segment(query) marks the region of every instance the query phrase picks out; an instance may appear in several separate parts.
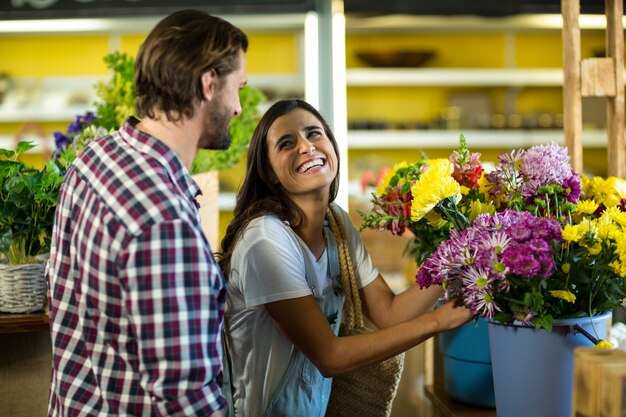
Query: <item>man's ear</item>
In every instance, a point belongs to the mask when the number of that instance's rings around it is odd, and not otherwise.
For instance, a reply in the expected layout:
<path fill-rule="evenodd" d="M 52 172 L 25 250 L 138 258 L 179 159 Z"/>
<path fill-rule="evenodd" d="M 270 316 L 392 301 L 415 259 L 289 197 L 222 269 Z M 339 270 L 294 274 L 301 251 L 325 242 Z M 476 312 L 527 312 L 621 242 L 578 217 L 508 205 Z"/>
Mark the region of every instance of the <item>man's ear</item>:
<path fill-rule="evenodd" d="M 216 91 L 216 87 L 218 82 L 218 75 L 215 69 L 209 69 L 202 74 L 200 80 L 202 88 L 202 92 L 204 100 L 210 101 Z"/>

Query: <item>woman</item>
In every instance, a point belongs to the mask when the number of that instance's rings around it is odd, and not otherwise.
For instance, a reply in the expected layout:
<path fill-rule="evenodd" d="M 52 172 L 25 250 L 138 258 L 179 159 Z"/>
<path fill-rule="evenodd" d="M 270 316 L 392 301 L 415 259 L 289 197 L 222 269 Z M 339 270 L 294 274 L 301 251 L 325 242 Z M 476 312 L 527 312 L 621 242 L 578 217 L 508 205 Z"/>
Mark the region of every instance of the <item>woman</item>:
<path fill-rule="evenodd" d="M 302 100 L 284 100 L 276 103 L 263 116 L 253 135 L 248 153 L 246 177 L 238 193 L 233 222 L 229 226 L 222 242 L 222 252 L 219 262 L 228 280 L 226 314 L 227 338 L 232 365 L 232 380 L 235 415 L 242 416 L 285 415 L 324 415 L 330 391 L 330 377 L 394 356 L 420 343 L 437 333 L 460 326 L 472 318 L 469 310 L 449 303 L 434 311 L 430 311 L 441 294 L 439 287 L 424 290 L 414 287 L 399 295 L 394 295 L 372 262 L 347 213 L 341 211 L 360 292 L 364 314 L 380 329 L 366 335 L 337 337 L 343 296 L 336 284 L 336 265 L 327 249 L 328 229 L 325 225 L 325 216 L 337 193 L 339 164 L 337 144 L 330 128 L 316 109 Z"/>

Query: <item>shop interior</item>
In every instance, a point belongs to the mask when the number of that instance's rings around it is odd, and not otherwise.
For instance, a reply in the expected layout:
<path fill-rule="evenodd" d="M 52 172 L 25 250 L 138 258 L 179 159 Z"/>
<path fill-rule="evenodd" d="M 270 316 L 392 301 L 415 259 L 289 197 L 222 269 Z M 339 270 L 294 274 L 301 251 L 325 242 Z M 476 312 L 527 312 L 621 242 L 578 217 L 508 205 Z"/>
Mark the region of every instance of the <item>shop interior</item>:
<path fill-rule="evenodd" d="M 261 90 L 267 100 L 258 108 L 261 112 L 275 99 L 298 96 L 316 104 L 331 123 L 341 146 L 343 163 L 341 204 L 347 206 L 357 227 L 361 221 L 358 211 L 369 208 L 372 177 L 401 160 L 416 161 L 423 156 L 446 158 L 458 145 L 462 133 L 472 151 L 482 153 L 481 160 L 495 162 L 499 154 L 511 149 L 553 142 L 563 144 L 563 57 L 561 7 L 559 0 L 482 1 L 442 0 L 435 2 L 420 1 L 316 0 L 250 4 L 236 0 L 202 7 L 234 22 L 249 34 L 248 84 Z M 154 5 L 143 8 L 141 2 L 117 1 L 118 8 L 67 0 L 78 11 L 17 9 L 0 6 L 0 148 L 11 149 L 21 140 L 32 140 L 39 145 L 24 156 L 33 166 L 40 166 L 55 150 L 53 132 L 64 131 L 75 116 L 93 108 L 96 83 L 111 76 L 102 58 L 108 53 L 118 51 L 134 56 L 150 28 L 168 11 L 185 3 L 200 7 L 200 1 L 143 1 Z M 27 329 L 13 323 L 0 332 L 0 416 L 22 417 L 41 416 L 46 414 L 51 345 L 43 320 Z M 444 415 L 424 390 L 432 382 L 437 366 L 432 344 L 416 347 L 407 354 L 404 373 L 392 417 Z M 403 254 L 407 239 L 365 229 L 362 234 L 373 260 L 393 288 L 399 291 L 413 284 L 416 268 L 410 255 Z M 583 171 L 593 175 L 607 175 L 607 113 L 603 98 L 583 98 Z M 581 58 L 605 56 L 604 7 L 596 2 L 581 2 Z M 231 219 L 235 193 L 242 179 L 244 161 L 219 173 L 219 218 L 218 241 Z M 496 416 L 492 409 L 482 414 L 453 414 Z"/>

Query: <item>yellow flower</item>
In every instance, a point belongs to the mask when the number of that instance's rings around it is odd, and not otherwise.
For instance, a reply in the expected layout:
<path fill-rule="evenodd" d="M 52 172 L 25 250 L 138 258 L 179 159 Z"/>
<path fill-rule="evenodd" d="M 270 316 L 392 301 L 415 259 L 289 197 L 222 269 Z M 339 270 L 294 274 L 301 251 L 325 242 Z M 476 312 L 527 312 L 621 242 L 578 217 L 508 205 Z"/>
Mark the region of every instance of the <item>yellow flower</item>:
<path fill-rule="evenodd" d="M 621 232 L 618 226 L 612 223 L 608 223 L 600 222 L 598 225 L 598 235 L 600 239 L 605 240 L 614 240 Z"/>
<path fill-rule="evenodd" d="M 599 243 L 597 243 L 590 247 L 588 247 L 588 251 L 590 255 L 594 256 L 599 254 L 600 253 L 602 249 L 602 245 Z"/>
<path fill-rule="evenodd" d="M 621 205 L 622 199 L 626 198 L 626 183 L 620 178 L 615 177 L 611 176 L 606 179 L 602 191 L 604 194 L 604 203 L 606 207 L 612 207 Z"/>
<path fill-rule="evenodd" d="M 454 197 L 457 202 L 461 197 L 460 186 L 451 175 L 454 168 L 451 162 L 446 159 L 435 159 L 428 162 L 429 167 L 423 172 L 418 180 L 412 185 L 411 190 L 413 196 L 413 200 L 411 210 L 411 220 L 418 221 L 424 217 L 429 212 L 441 201 L 449 197 Z"/>
<path fill-rule="evenodd" d="M 436 213 L 437 212 L 429 211 L 424 217 L 424 219 L 426 219 L 430 225 L 437 229 L 442 227 L 448 222 L 442 218 L 440 214 Z"/>
<path fill-rule="evenodd" d="M 566 274 L 570 272 L 571 266 L 571 264 L 569 263 L 563 263 L 561 266 L 561 268 L 562 272 Z"/>
<path fill-rule="evenodd" d="M 570 225 L 568 224 L 563 227 L 562 233 L 562 237 L 564 241 L 571 242 L 576 242 L 580 241 L 583 236 L 582 229 L 581 229 L 575 225 Z"/>
<path fill-rule="evenodd" d="M 615 239 L 615 253 L 622 261 L 626 261 L 626 237 L 622 234 Z"/>
<path fill-rule="evenodd" d="M 587 239 L 592 239 L 592 240 L 597 238 L 598 231 L 596 222 L 586 218 L 584 218 L 578 225 L 579 232 L 582 233 L 582 236 Z"/>
<path fill-rule="evenodd" d="M 593 198 L 590 195 L 591 192 L 590 189 L 591 180 L 584 174 L 580 176 L 580 180 L 582 192 L 585 197 L 588 198 Z"/>
<path fill-rule="evenodd" d="M 586 214 L 592 214 L 598 209 L 599 205 L 598 203 L 593 200 L 580 200 L 577 205 L 576 208 L 575 212 L 577 213 Z"/>
<path fill-rule="evenodd" d="M 575 295 L 569 291 L 561 290 L 553 290 L 548 292 L 554 297 L 557 298 L 562 299 L 570 303 L 574 303 L 576 299 Z"/>
<path fill-rule="evenodd" d="M 591 179 L 589 183 L 588 189 L 586 192 L 588 198 L 593 198 L 597 203 L 602 203 L 607 207 L 620 206 L 622 199 L 626 198 L 626 183 L 623 179 L 615 177 L 609 177 L 605 179 L 597 176 Z"/>
<path fill-rule="evenodd" d="M 623 228 L 626 228 L 626 212 L 622 212 L 619 207 L 611 207 L 604 210 L 603 216 L 606 216 L 610 221 L 615 223 L 619 225 Z"/>
<path fill-rule="evenodd" d="M 376 194 L 380 195 L 384 194 L 386 190 L 389 185 L 392 178 L 397 173 L 399 169 L 408 167 L 410 165 L 406 161 L 402 161 L 394 166 L 391 170 L 387 171 L 383 176 L 381 181 L 376 190 Z M 401 179 L 400 182 L 401 183 L 405 180 Z"/>
<path fill-rule="evenodd" d="M 490 202 L 486 202 L 484 203 L 478 200 L 473 200 L 470 204 L 470 212 L 468 216 L 469 220 L 473 222 L 478 215 L 486 213 L 493 214 L 495 213 L 495 206 Z"/>
<path fill-rule="evenodd" d="M 478 181 L 478 189 L 479 191 L 486 199 L 488 201 L 492 198 L 489 193 L 489 188 L 491 184 L 487 179 L 485 175 L 485 171 L 483 171 Z"/>
<path fill-rule="evenodd" d="M 626 268 L 623 264 L 616 260 L 613 261 L 609 263 L 609 268 L 616 274 L 621 276 L 625 276 L 626 272 Z"/>
<path fill-rule="evenodd" d="M 594 347 L 594 348 L 599 349 L 613 349 L 614 347 L 615 346 L 611 343 L 607 341 L 603 340 L 599 340 Z"/>
<path fill-rule="evenodd" d="M 602 190 L 604 189 L 604 185 L 605 181 L 603 177 L 595 176 L 588 180 L 586 185 L 586 189 L 584 189 L 585 194 L 588 198 L 592 198 L 596 201 L 601 203 L 603 199 L 603 194 Z"/>

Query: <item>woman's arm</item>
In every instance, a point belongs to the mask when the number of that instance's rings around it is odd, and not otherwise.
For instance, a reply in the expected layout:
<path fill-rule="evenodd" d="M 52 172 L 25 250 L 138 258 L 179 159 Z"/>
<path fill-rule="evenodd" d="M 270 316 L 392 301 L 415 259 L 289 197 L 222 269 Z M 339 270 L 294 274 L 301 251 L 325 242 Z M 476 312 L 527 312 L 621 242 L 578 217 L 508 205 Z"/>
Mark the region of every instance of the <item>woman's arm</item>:
<path fill-rule="evenodd" d="M 417 286 L 412 287 L 401 294 L 395 295 L 375 267 L 362 239 L 360 234 L 353 225 L 348 214 L 344 211 L 339 211 L 342 215 L 345 233 L 350 246 L 351 258 L 355 272 L 360 277 L 361 285 L 360 295 L 364 314 L 379 328 L 387 327 L 416 317 L 431 310 L 443 293 L 442 287 L 436 286 L 426 289 L 421 289 Z M 369 280 L 374 276 L 373 281 Z"/>
<path fill-rule="evenodd" d="M 437 301 L 443 293 L 443 289 L 438 286 L 421 289 L 416 284 L 402 293 L 395 295 L 380 274 L 377 278 L 369 284 L 360 290 L 360 295 L 364 314 L 378 327 L 382 328 L 390 326 L 412 319 L 433 309 Z"/>
<path fill-rule="evenodd" d="M 311 360 L 325 377 L 329 377 L 346 372 L 359 367 L 389 358 L 409 349 L 438 333 L 458 327 L 471 319 L 472 315 L 470 310 L 463 307 L 456 307 L 450 302 L 434 311 L 426 313 L 407 321 L 367 334 L 343 337 L 336 337 L 332 331 L 326 318 L 312 296 L 297 298 L 269 303 L 265 305 L 270 315 L 277 325 L 293 344 Z"/>

